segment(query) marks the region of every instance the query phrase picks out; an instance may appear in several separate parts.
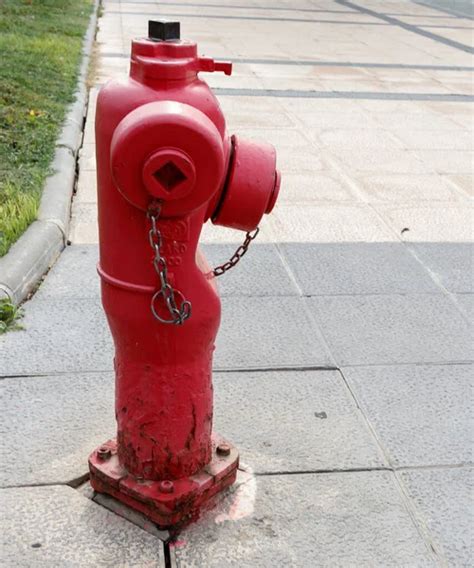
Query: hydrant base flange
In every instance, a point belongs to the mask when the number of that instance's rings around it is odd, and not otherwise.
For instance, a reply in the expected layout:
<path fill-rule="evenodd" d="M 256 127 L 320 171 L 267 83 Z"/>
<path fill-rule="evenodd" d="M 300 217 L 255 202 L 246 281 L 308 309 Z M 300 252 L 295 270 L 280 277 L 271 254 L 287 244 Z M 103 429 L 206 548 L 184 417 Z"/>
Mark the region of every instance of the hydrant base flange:
<path fill-rule="evenodd" d="M 238 450 L 230 443 L 214 433 L 212 437 L 213 458 L 210 463 L 194 475 L 176 480 L 148 480 L 135 478 L 119 463 L 116 439 L 110 440 L 95 450 L 89 457 L 90 483 L 95 491 L 108 494 L 131 508 L 143 513 L 161 528 L 169 528 L 183 525 L 195 519 L 200 509 L 216 495 L 235 482 L 239 461 Z"/>

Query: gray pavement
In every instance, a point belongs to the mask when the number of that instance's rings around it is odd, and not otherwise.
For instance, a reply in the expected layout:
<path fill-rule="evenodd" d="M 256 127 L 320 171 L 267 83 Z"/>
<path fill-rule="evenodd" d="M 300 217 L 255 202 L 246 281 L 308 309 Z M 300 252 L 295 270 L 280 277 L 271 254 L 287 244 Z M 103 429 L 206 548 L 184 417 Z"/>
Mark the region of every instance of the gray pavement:
<path fill-rule="evenodd" d="M 91 91 L 68 247 L 25 309 L 25 330 L 0 337 L 0 354 L 4 466 L 0 484 L 4 541 L 2 566 L 116 566 L 241 567 L 292 566 L 363 567 L 472 566 L 473 551 L 473 304 L 472 21 L 455 14 L 455 3 L 436 2 L 445 12 L 423 2 L 366 0 L 181 1 L 105 1 L 97 38 L 96 84 Z M 224 314 L 215 352 L 215 428 L 240 447 L 242 463 L 237 483 L 220 503 L 168 545 L 91 501 L 89 490 L 76 489 L 85 479 L 88 452 L 114 433 L 112 342 L 101 307 L 97 274 L 97 208 L 93 127 L 96 90 L 110 77 L 127 72 L 130 38 L 145 34 L 147 19 L 158 16 L 181 19 L 183 36 L 198 41 L 202 54 L 235 60 L 233 77 L 203 76 L 216 90 L 231 132 L 275 143 L 283 179 L 280 201 L 243 262 L 219 282 Z M 226 259 L 244 235 L 212 225 L 203 231 L 203 250 L 213 266 Z"/>
<path fill-rule="evenodd" d="M 2 490 L 2 506 L 7 513 L 2 515 L 0 523 L 4 543 L 2 553 L 2 566 L 10 568 L 20 568 L 63 566 L 67 567 L 86 566 L 100 566 L 125 568 L 164 567 L 164 557 L 161 541 L 96 504 L 70 487 L 56 485 L 45 487 L 33 487 L 11 488 Z"/>

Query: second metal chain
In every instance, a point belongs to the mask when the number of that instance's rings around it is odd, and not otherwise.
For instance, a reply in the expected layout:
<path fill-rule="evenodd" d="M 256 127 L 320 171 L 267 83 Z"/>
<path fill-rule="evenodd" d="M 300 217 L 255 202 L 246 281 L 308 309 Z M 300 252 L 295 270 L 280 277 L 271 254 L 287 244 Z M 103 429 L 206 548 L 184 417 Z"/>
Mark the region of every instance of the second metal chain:
<path fill-rule="evenodd" d="M 242 245 L 240 245 L 229 260 L 221 265 L 217 266 L 213 271 L 214 276 L 217 277 L 222 275 L 229 270 L 235 266 L 246 253 L 251 243 L 257 236 L 260 230 L 258 226 L 254 231 L 246 233 L 246 237 Z"/>

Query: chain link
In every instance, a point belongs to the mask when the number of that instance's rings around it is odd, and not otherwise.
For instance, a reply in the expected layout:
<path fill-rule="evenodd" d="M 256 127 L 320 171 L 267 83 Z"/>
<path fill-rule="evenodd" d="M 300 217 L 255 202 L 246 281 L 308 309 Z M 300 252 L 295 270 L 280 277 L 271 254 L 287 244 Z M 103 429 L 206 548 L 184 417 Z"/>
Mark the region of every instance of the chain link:
<path fill-rule="evenodd" d="M 258 234 L 260 229 L 257 227 L 254 231 L 246 233 L 245 239 L 242 245 L 240 245 L 229 260 L 221 265 L 217 266 L 213 271 L 214 276 L 218 277 L 222 275 L 229 270 L 235 266 L 246 253 L 252 241 L 256 238 Z"/>
<path fill-rule="evenodd" d="M 160 283 L 160 287 L 154 294 L 151 301 L 151 310 L 154 317 L 162 323 L 180 325 L 184 323 L 191 315 L 191 302 L 185 299 L 182 293 L 172 287 L 168 280 L 168 272 L 166 259 L 161 254 L 161 249 L 163 242 L 162 235 L 158 227 L 157 222 L 161 213 L 161 205 L 155 201 L 149 208 L 147 212 L 147 216 L 150 222 L 151 226 L 148 233 L 149 243 L 154 252 L 153 266 L 159 278 Z M 239 246 L 229 260 L 213 269 L 213 276 L 219 277 L 235 266 L 246 253 L 251 243 L 257 236 L 260 230 L 258 227 L 253 231 L 247 232 L 243 244 Z M 170 319 L 166 319 L 160 316 L 157 311 L 155 305 L 160 295 L 164 301 L 170 315 Z M 181 304 L 179 309 L 176 300 L 176 296 L 180 296 Z"/>
<path fill-rule="evenodd" d="M 180 325 L 184 323 L 191 315 L 191 303 L 185 299 L 182 293 L 172 287 L 168 280 L 168 272 L 166 260 L 161 254 L 161 249 L 163 242 L 162 236 L 157 224 L 161 211 L 161 205 L 155 202 L 148 208 L 147 215 L 151 225 L 148 235 L 150 245 L 154 252 L 153 266 L 160 280 L 160 287 L 154 294 L 151 301 L 151 310 L 154 317 L 162 323 Z M 157 311 L 155 306 L 156 302 L 161 295 L 165 303 L 171 319 L 166 319 L 160 316 Z M 179 308 L 175 296 L 179 296 L 181 300 L 181 304 Z"/>

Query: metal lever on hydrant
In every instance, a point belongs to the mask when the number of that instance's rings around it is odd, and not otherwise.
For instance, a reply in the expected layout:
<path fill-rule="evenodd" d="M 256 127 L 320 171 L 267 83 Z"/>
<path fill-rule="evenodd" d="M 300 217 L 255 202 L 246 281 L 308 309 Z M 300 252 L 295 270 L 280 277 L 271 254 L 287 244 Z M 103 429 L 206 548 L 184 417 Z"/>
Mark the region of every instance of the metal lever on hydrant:
<path fill-rule="evenodd" d="M 239 457 L 236 447 L 213 432 L 212 356 L 220 319 L 220 301 L 209 267 L 197 247 L 203 224 L 209 220 L 216 224 L 249 232 L 255 230 L 264 214 L 271 212 L 278 195 L 280 180 L 273 146 L 248 141 L 226 134 L 225 121 L 218 103 L 206 83 L 198 78 L 198 71 L 230 71 L 230 65 L 198 57 L 196 43 L 180 40 L 178 22 L 151 22 L 149 38 L 132 41 L 130 78 L 108 82 L 98 96 L 96 119 L 96 140 L 99 216 L 100 261 L 98 267 L 102 285 L 102 301 L 115 345 L 116 404 L 117 438 L 104 443 L 89 456 L 91 483 L 95 491 L 107 493 L 134 509 L 141 511 L 161 527 L 173 527 L 194 518 L 202 505 L 235 481 Z M 233 266 L 255 235 L 247 236 L 246 243 L 228 264 Z"/>

